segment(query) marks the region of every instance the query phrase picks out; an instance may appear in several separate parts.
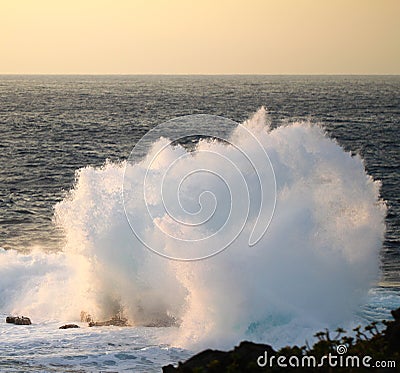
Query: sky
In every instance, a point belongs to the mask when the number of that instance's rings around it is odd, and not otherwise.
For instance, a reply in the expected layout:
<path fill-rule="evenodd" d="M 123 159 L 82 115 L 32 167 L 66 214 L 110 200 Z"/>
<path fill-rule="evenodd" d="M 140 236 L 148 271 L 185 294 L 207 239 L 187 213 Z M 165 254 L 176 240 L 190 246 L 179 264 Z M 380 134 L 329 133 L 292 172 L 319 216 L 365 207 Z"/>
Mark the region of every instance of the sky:
<path fill-rule="evenodd" d="M 400 74 L 400 0 L 173 0 L 0 0 L 0 74 L 13 74 Z"/>

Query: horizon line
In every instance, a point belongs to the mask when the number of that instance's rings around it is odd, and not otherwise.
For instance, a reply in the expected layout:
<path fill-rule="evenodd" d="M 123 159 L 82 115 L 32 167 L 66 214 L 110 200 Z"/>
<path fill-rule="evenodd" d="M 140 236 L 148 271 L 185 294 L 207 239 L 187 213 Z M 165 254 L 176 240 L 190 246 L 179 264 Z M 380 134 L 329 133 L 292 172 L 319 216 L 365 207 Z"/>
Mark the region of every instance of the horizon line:
<path fill-rule="evenodd" d="M 400 76 L 400 73 L 6 73 L 0 72 L 0 76 L 70 76 Z"/>

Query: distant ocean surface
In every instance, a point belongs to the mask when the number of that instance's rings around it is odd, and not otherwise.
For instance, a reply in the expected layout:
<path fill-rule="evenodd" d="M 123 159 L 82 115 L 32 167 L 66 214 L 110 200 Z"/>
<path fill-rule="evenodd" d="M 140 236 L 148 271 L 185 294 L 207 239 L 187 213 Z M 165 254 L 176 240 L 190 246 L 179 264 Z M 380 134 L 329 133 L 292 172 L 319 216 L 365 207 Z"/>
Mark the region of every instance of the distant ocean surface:
<path fill-rule="evenodd" d="M 399 307 L 400 267 L 400 145 L 400 76 L 0 76 L 0 246 L 8 251 L 17 251 L 15 258 L 34 249 L 46 254 L 63 250 L 66 240 L 65 233 L 54 221 L 55 206 L 67 198 L 67 192 L 75 187 L 78 169 L 101 167 L 107 162 L 117 164 L 127 159 L 133 146 L 148 130 L 167 120 L 188 114 L 210 114 L 224 117 L 242 123 L 262 106 L 267 108 L 274 128 L 293 122 L 308 121 L 321 124 L 326 131 L 345 151 L 359 154 L 364 159 L 366 172 L 381 183 L 381 197 L 387 203 L 386 233 L 381 252 L 381 283 L 370 291 L 368 302 L 360 312 L 360 319 L 367 320 L 388 318 L 390 309 Z M 19 283 L 36 285 L 28 275 L 48 280 L 50 289 L 53 280 L 43 268 L 60 265 L 56 259 L 49 264 L 45 258 L 26 255 L 25 264 L 10 265 L 10 259 L 0 260 L 0 370 L 15 371 L 78 371 L 82 370 L 95 371 L 159 371 L 162 365 L 186 359 L 192 351 L 158 342 L 166 332 L 165 328 L 109 328 L 60 331 L 56 328 L 65 320 L 55 318 L 54 314 L 29 328 L 17 328 L 3 323 L 5 316 L 16 309 L 9 306 L 10 288 L 17 287 Z M 284 342 L 293 343 L 298 341 L 287 336 Z M 55 291 L 54 296 L 64 297 Z M 313 334 L 310 329 L 305 335 Z"/>

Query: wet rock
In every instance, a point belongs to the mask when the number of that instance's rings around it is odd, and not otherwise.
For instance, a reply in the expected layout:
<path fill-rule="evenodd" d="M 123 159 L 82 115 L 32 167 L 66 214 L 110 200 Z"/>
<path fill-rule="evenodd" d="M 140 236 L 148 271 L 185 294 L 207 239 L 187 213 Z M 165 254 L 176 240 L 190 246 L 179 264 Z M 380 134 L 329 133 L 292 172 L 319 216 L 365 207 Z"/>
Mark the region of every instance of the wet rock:
<path fill-rule="evenodd" d="M 400 322 L 400 308 L 399 308 L 395 310 L 390 311 L 392 312 L 391 313 L 393 317 L 396 320 L 394 321 Z"/>
<path fill-rule="evenodd" d="M 10 316 L 6 317 L 6 323 L 10 323 L 15 324 L 15 321 L 16 317 L 14 316 Z"/>
<path fill-rule="evenodd" d="M 66 329 L 77 328 L 81 328 L 78 325 L 74 324 L 66 324 L 58 328 L 61 329 Z"/>
<path fill-rule="evenodd" d="M 387 340 L 389 347 L 390 350 L 396 351 L 400 350 L 400 308 L 397 309 L 390 312 L 395 320 L 389 324 L 384 332 L 386 340 Z"/>
<path fill-rule="evenodd" d="M 118 326 L 122 327 L 129 326 L 128 320 L 125 318 L 117 316 L 115 316 L 109 320 L 103 321 L 98 321 L 96 322 L 92 321 L 88 323 L 89 327 L 109 326 Z"/>
<path fill-rule="evenodd" d="M 24 316 L 20 317 L 17 317 L 15 320 L 15 324 L 18 325 L 30 325 L 32 324 L 30 319 L 27 317 L 23 317 Z"/>
<path fill-rule="evenodd" d="M 17 325 L 31 325 L 31 320 L 27 317 L 21 316 L 23 317 L 15 316 L 9 316 L 6 318 L 6 322 L 9 323 L 11 323 Z"/>

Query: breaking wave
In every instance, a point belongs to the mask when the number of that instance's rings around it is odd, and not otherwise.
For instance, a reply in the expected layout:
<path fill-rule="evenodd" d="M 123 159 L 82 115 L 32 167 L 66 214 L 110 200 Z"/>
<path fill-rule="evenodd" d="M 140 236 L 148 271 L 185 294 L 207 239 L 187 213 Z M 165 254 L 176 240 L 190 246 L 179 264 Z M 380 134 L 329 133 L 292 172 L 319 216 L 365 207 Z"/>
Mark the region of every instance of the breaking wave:
<path fill-rule="evenodd" d="M 76 171 L 76 185 L 55 208 L 55 222 L 65 231 L 65 246 L 61 252 L 49 253 L 36 249 L 25 255 L 12 251 L 0 251 L 0 310 L 28 315 L 38 320 L 76 320 L 83 309 L 99 320 L 109 318 L 121 311 L 133 325 L 173 325 L 170 343 L 189 348 L 230 346 L 245 338 L 277 343 L 302 342 L 317 329 L 351 321 L 365 300 L 368 291 L 379 278 L 379 254 L 384 235 L 386 207 L 379 195 L 380 183 L 367 176 L 362 158 L 344 151 L 336 142 L 328 137 L 321 126 L 307 122 L 296 122 L 271 129 L 265 109 L 261 108 L 255 115 L 231 133 L 229 143 L 207 138 L 199 141 L 193 150 L 161 138 L 151 146 L 146 157 L 136 162 L 107 163 L 98 168 L 86 167 Z M 251 189 L 257 180 L 271 191 L 271 172 L 257 172 L 235 153 L 233 142 L 259 167 L 264 167 L 265 158 L 248 138 L 248 130 L 267 153 L 275 174 L 276 188 L 276 207 L 272 218 L 272 199 L 266 200 L 267 212 L 260 212 L 259 188 Z M 147 249 L 140 238 L 145 239 L 163 250 L 164 256 L 180 256 L 192 249 L 191 255 L 197 258 L 215 251 L 225 242 L 230 242 L 226 249 L 208 259 L 197 261 L 172 261 Z M 185 175 L 196 169 L 211 169 L 224 173 L 223 181 L 214 175 L 193 175 L 179 190 L 180 198 L 174 196 Z M 268 227 L 253 245 L 248 244 L 258 218 Z M 169 172 L 166 185 L 161 194 L 159 189 L 168 168 L 179 159 L 179 172 Z M 130 190 L 127 218 L 122 189 L 128 179 Z M 191 233 L 197 242 L 192 245 L 183 240 L 171 242 L 171 237 L 186 238 Z M 178 227 L 182 209 L 193 219 Z M 207 221 L 193 233 L 190 222 Z M 240 231 L 232 242 L 226 237 L 239 227 Z M 145 196 L 142 183 L 144 173 L 148 176 Z M 204 159 L 195 155 L 202 152 L 214 157 Z M 217 234 L 212 244 L 203 238 Z M 136 219 L 134 235 L 130 225 L 131 219 Z M 227 168 L 227 159 L 235 163 L 233 169 Z M 221 230 L 229 216 L 230 227 Z M 156 153 L 159 158 L 148 166 Z"/>

